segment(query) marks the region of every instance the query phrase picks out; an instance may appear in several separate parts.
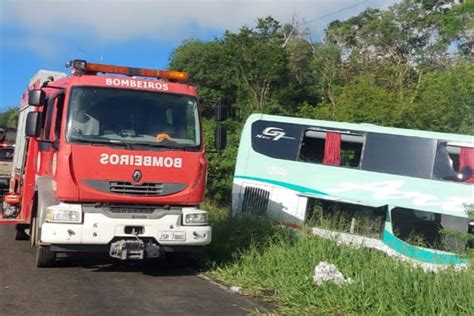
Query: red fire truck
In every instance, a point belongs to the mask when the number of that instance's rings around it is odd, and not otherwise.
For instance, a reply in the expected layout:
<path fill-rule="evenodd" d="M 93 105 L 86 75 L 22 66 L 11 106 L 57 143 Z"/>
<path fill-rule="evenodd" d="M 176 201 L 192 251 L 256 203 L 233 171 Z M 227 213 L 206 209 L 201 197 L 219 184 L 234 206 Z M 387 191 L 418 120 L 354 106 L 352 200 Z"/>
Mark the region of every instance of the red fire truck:
<path fill-rule="evenodd" d="M 122 259 L 140 259 L 157 257 L 164 253 L 193 251 L 212 242 L 207 213 L 198 207 L 203 200 L 206 181 L 206 164 L 201 123 L 198 108 L 196 88 L 179 82 L 188 78 L 187 73 L 89 63 L 82 60 L 74 60 L 67 64 L 73 75 L 49 71 L 39 71 L 32 79 L 27 90 L 22 97 L 9 192 L 4 198 L 3 209 L 0 213 L 0 223 L 17 225 L 16 239 L 30 239 L 32 246 L 37 247 L 37 267 L 54 266 L 57 252 L 108 252 L 111 257 Z M 216 130 L 216 149 L 225 148 L 225 128 L 218 122 Z M 219 122 L 226 118 L 226 109 L 218 106 L 216 118 Z"/>

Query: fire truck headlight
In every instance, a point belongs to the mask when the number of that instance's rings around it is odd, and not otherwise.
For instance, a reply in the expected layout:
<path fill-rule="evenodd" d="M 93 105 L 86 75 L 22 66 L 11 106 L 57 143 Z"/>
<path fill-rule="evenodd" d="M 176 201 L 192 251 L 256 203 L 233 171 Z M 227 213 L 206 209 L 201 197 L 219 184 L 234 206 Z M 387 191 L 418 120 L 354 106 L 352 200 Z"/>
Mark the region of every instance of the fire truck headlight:
<path fill-rule="evenodd" d="M 184 214 L 183 226 L 184 225 L 204 225 L 208 223 L 208 214 L 204 212 L 200 213 L 192 213 Z"/>
<path fill-rule="evenodd" d="M 70 223 L 81 223 L 82 219 L 82 212 L 79 210 L 64 209 L 52 208 L 47 208 L 46 213 L 46 220 L 47 222 Z"/>

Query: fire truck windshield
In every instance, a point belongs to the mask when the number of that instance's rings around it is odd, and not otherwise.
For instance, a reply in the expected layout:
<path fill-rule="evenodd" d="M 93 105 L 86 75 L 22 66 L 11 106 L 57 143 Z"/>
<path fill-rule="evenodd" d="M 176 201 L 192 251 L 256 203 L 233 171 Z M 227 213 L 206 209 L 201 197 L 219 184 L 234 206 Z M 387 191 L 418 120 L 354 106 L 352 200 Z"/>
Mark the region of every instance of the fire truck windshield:
<path fill-rule="evenodd" d="M 191 96 L 138 90 L 92 87 L 74 87 L 71 92 L 69 104 L 67 135 L 67 139 L 70 143 L 117 144 L 155 147 L 182 148 L 196 148 L 200 146 L 200 126 L 196 98 Z"/>

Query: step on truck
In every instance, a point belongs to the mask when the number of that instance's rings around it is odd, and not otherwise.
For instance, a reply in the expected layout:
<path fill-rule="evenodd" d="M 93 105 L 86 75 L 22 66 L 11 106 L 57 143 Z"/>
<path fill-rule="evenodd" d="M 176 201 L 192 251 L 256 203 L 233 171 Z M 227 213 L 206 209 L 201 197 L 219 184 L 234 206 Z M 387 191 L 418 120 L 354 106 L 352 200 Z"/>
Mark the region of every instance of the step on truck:
<path fill-rule="evenodd" d="M 31 80 L 27 90 L 22 95 L 14 156 L 8 193 L 4 197 L 3 207 L 0 213 L 0 224 L 16 224 L 16 239 L 29 239 L 32 246 L 37 248 L 36 265 L 41 268 L 55 265 L 57 253 L 84 252 L 104 252 L 117 259 L 136 259 L 155 258 L 167 252 L 187 252 L 200 249 L 211 242 L 211 230 L 206 212 L 198 207 L 203 201 L 207 174 L 200 113 L 198 109 L 197 88 L 183 83 L 188 77 L 186 72 L 166 71 L 90 63 L 83 60 L 73 60 L 67 64 L 73 74 L 41 70 Z M 218 121 L 216 129 L 216 149 L 225 148 L 226 129 Z M 226 107 L 216 106 L 216 120 L 226 120 Z"/>

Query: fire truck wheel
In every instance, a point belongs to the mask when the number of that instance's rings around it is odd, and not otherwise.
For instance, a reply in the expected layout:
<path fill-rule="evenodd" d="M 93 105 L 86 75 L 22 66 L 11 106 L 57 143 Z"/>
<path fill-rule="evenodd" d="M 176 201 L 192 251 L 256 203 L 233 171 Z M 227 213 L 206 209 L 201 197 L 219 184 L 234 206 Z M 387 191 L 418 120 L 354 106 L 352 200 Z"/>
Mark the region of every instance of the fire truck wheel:
<path fill-rule="evenodd" d="M 29 236 L 25 231 L 25 227 L 22 225 L 17 225 L 16 228 L 15 236 L 15 240 L 29 240 Z"/>
<path fill-rule="evenodd" d="M 36 263 L 37 267 L 39 268 L 43 268 L 52 267 L 55 265 L 56 257 L 56 253 L 51 251 L 49 246 L 38 246 L 37 250 Z"/>

